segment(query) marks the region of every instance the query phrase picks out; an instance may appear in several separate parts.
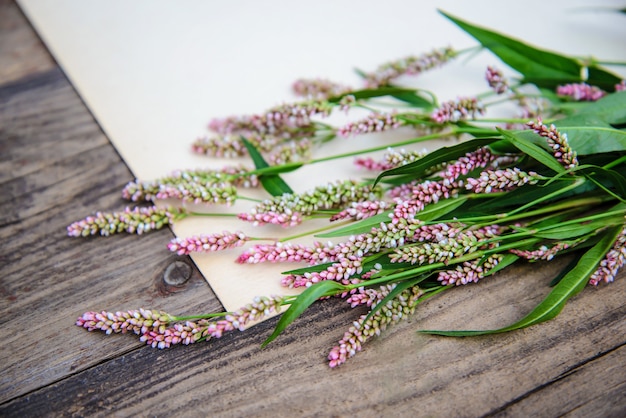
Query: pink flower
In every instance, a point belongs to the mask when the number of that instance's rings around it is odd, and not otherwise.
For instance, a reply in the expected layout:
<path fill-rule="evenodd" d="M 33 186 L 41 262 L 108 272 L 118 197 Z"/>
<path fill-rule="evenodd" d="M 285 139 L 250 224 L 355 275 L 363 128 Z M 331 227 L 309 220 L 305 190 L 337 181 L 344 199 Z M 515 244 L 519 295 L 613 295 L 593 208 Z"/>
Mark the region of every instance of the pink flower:
<path fill-rule="evenodd" d="M 355 164 L 357 165 L 371 171 L 385 171 L 400 166 L 405 165 L 418 160 L 424 156 L 425 152 L 408 151 L 404 150 L 396 151 L 390 148 L 385 154 L 381 161 L 377 161 L 370 157 L 364 158 L 355 158 Z"/>
<path fill-rule="evenodd" d="M 170 223 L 178 217 L 183 216 L 184 212 L 180 209 L 171 208 L 165 209 L 161 209 L 153 206 L 151 207 L 139 207 L 131 208 L 127 207 L 123 212 L 98 212 L 93 216 L 89 216 L 82 220 L 73 223 L 67 227 L 68 236 L 76 237 L 94 235 L 98 234 L 104 236 L 123 232 L 141 234 L 159 229 Z"/>
<path fill-rule="evenodd" d="M 492 66 L 488 66 L 487 68 L 485 77 L 489 85 L 497 94 L 501 94 L 505 92 L 509 89 L 508 82 L 500 70 Z"/>
<path fill-rule="evenodd" d="M 108 334 L 115 333 L 124 333 L 131 332 L 139 335 L 146 332 L 162 329 L 175 319 L 165 312 L 143 309 L 121 312 L 109 312 L 105 311 L 97 312 L 86 312 L 76 320 L 76 325 L 84 328 L 90 331 L 99 330 Z"/>
<path fill-rule="evenodd" d="M 477 114 L 484 114 L 485 110 L 481 103 L 480 104 L 476 98 L 461 98 L 457 100 L 452 100 L 444 103 L 431 114 L 431 118 L 436 122 L 441 124 L 446 123 L 453 123 L 469 119 L 470 118 L 474 119 Z"/>
<path fill-rule="evenodd" d="M 476 193 L 491 193 L 511 190 L 526 184 L 533 184 L 539 181 L 538 173 L 532 172 L 526 173 L 517 168 L 500 170 L 487 170 L 482 172 L 478 178 L 466 178 L 466 189 Z"/>
<path fill-rule="evenodd" d="M 99 330 L 108 334 L 132 332 L 140 336 L 140 340 L 155 348 L 163 349 L 178 344 L 189 344 L 213 338 L 219 338 L 226 332 L 234 330 L 243 330 L 250 322 L 260 320 L 279 311 L 285 299 L 277 297 L 257 297 L 250 303 L 230 314 L 226 314 L 220 319 L 215 320 L 207 319 L 179 322 L 178 318 L 162 312 L 141 309 L 122 312 L 87 312 L 77 319 L 76 325 L 84 328 L 90 331 Z"/>
<path fill-rule="evenodd" d="M 589 282 L 590 284 L 595 286 L 603 281 L 607 283 L 613 282 L 618 272 L 626 263 L 626 227 L 624 227 L 612 247 L 601 262 L 598 268 L 591 276 Z"/>
<path fill-rule="evenodd" d="M 248 213 L 242 213 L 238 215 L 239 219 L 254 223 L 255 225 L 274 224 L 288 227 L 300 224 L 305 217 L 313 214 L 317 211 L 340 208 L 352 202 L 357 202 L 367 200 L 376 200 L 382 192 L 381 186 L 363 185 L 351 180 L 333 182 L 319 186 L 310 191 L 302 193 L 288 193 L 268 199 L 255 205 Z"/>
<path fill-rule="evenodd" d="M 402 125 L 401 121 L 397 119 L 393 113 L 373 113 L 360 121 L 352 122 L 338 129 L 338 135 L 346 138 L 353 135 L 363 134 L 375 132 L 379 132 L 396 129 Z"/>
<path fill-rule="evenodd" d="M 452 58 L 456 56 L 456 52 L 451 48 L 445 48 L 443 49 L 437 49 L 430 52 L 417 56 L 410 56 L 397 60 L 385 63 L 379 66 L 374 72 L 365 74 L 367 87 L 374 88 L 388 84 L 395 79 L 403 75 L 418 75 L 425 71 L 441 66 Z"/>
<path fill-rule="evenodd" d="M 474 282 L 475 283 L 485 276 L 489 271 L 498 265 L 502 258 L 502 255 L 493 255 L 484 260 L 476 260 L 465 262 L 458 266 L 453 270 L 444 271 L 439 273 L 437 280 L 441 282 L 444 285 L 456 284 L 457 285 L 463 285 Z"/>
<path fill-rule="evenodd" d="M 553 124 L 549 127 L 542 123 L 541 118 L 537 118 L 537 122 L 531 121 L 526 124 L 539 135 L 546 138 L 549 146 L 552 148 L 554 157 L 567 169 L 573 168 L 579 165 L 577 158 L 576 152 L 570 147 L 565 133 L 561 134 Z"/>
<path fill-rule="evenodd" d="M 359 220 L 368 218 L 384 212 L 390 205 L 384 201 L 364 201 L 362 202 L 353 202 L 349 207 L 334 215 L 330 219 L 331 223 L 333 221 L 348 219 Z"/>
<path fill-rule="evenodd" d="M 206 234 L 184 238 L 173 238 L 168 245 L 169 250 L 180 255 L 187 255 L 193 252 L 211 252 L 224 250 L 241 246 L 250 239 L 242 232 L 238 231 L 234 233 L 226 231 L 222 233 Z"/>
<path fill-rule="evenodd" d="M 367 314 L 361 315 L 345 333 L 342 339 L 339 341 L 337 346 L 333 347 L 329 353 L 328 358 L 330 367 L 334 368 L 344 363 L 362 349 L 363 344 L 370 338 L 378 335 L 390 325 L 397 323 L 403 319 L 405 319 L 415 311 L 419 298 L 423 295 L 423 291 L 419 287 L 415 286 L 402 292 L 392 300 L 387 302 L 368 318 Z M 376 296 L 377 302 L 372 304 L 372 307 L 376 306 L 395 286 L 383 286 L 378 291 Z"/>
<path fill-rule="evenodd" d="M 241 213 L 237 215 L 238 219 L 253 223 L 256 226 L 267 224 L 273 224 L 285 227 L 292 227 L 298 225 L 304 220 L 300 213 L 287 211 L 283 213 L 272 211 L 266 211 L 268 212 L 254 213 Z"/>
<path fill-rule="evenodd" d="M 325 246 L 318 242 L 314 243 L 313 247 L 299 244 L 278 242 L 273 244 L 262 244 L 254 245 L 238 257 L 237 262 L 240 263 L 255 264 L 265 262 L 275 263 L 282 262 L 304 262 L 312 265 L 336 260 L 335 251 L 331 248 Z"/>
<path fill-rule="evenodd" d="M 595 86 L 592 86 L 586 83 L 576 83 L 563 85 L 557 87 L 556 91 L 558 95 L 563 96 L 569 97 L 575 101 L 596 101 L 605 96 L 606 92 Z"/>
<path fill-rule="evenodd" d="M 300 96 L 318 99 L 327 99 L 333 97 L 340 96 L 351 91 L 350 87 L 343 85 L 324 79 L 317 78 L 315 79 L 299 79 L 294 82 L 292 86 L 294 93 Z"/>

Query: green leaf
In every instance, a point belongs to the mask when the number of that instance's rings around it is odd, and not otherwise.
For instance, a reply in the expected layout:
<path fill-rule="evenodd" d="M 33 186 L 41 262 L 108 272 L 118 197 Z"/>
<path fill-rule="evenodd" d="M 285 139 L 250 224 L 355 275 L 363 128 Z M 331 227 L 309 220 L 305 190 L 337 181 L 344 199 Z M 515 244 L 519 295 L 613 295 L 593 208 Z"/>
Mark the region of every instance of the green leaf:
<path fill-rule="evenodd" d="M 255 174 L 261 176 L 265 176 L 269 175 L 295 171 L 305 164 L 300 162 L 298 163 L 292 163 L 265 167 L 261 168 L 257 168 L 256 170 L 250 171 L 246 174 Z"/>
<path fill-rule="evenodd" d="M 260 176 L 259 179 L 265 190 L 273 196 L 281 196 L 285 194 L 292 194 L 293 191 L 282 178 L 277 175 L 271 175 L 269 176 Z"/>
<path fill-rule="evenodd" d="M 626 199 L 626 178 L 617 171 L 596 166 L 587 168 L 581 171 L 585 173 L 591 179 L 600 183 L 600 184 L 608 189 L 614 189 L 617 195 L 622 199 Z"/>
<path fill-rule="evenodd" d="M 411 163 L 385 171 L 379 174 L 375 182 L 376 185 L 382 178 L 390 176 L 409 174 L 415 178 L 419 178 L 430 169 L 439 164 L 453 160 L 463 156 L 469 152 L 474 151 L 481 147 L 488 145 L 493 142 L 499 140 L 499 138 L 480 138 L 466 141 L 451 147 L 443 147 Z"/>
<path fill-rule="evenodd" d="M 626 131 L 614 128 L 610 125 L 596 118 L 585 117 L 573 117 L 554 122 L 554 124 L 561 133 L 567 135 L 569 145 L 580 156 L 590 155 L 602 153 L 626 151 Z M 514 132 L 516 137 L 530 142 L 540 146 L 545 145 L 545 139 L 530 130 Z M 499 149 L 503 148 L 503 144 L 499 144 Z"/>
<path fill-rule="evenodd" d="M 265 190 L 273 196 L 281 196 L 284 194 L 292 194 L 293 191 L 282 178 L 275 174 L 271 174 L 269 175 L 259 175 L 259 179 Z M 257 169 L 265 169 L 271 166 L 264 160 L 264 159 L 257 149 L 245 137 L 240 137 L 253 161 Z"/>
<path fill-rule="evenodd" d="M 282 315 L 273 332 L 262 344 L 262 348 L 267 345 L 283 332 L 286 327 L 290 324 L 306 310 L 311 305 L 320 298 L 326 296 L 330 296 L 342 291 L 346 290 L 347 287 L 336 281 L 327 280 L 315 284 L 307 289 L 297 297 L 287 310 Z"/>
<path fill-rule="evenodd" d="M 555 123 L 560 132 L 567 134 L 570 147 L 577 152 L 578 155 L 588 155 L 592 154 L 626 150 L 626 132 L 608 126 L 567 126 L 563 123 Z"/>
<path fill-rule="evenodd" d="M 270 167 L 269 163 L 267 163 L 260 153 L 252 143 L 242 136 L 241 140 L 249 153 L 250 157 L 251 157 L 256 168 L 259 169 Z"/>
<path fill-rule="evenodd" d="M 433 103 L 427 99 L 419 95 L 419 92 L 412 89 L 389 86 L 386 86 L 373 89 L 365 89 L 353 91 L 334 97 L 328 99 L 329 102 L 334 103 L 339 103 L 341 99 L 347 96 L 354 96 L 356 100 L 375 98 L 379 97 L 390 96 L 402 101 L 409 103 L 417 107 L 429 108 L 433 107 Z"/>
<path fill-rule="evenodd" d="M 623 222 L 623 216 L 617 216 L 613 218 L 604 218 L 599 221 L 583 224 L 576 224 L 556 225 L 538 232 L 533 235 L 541 238 L 557 240 L 567 240 L 589 234 L 608 225 L 614 225 Z"/>
<path fill-rule="evenodd" d="M 561 281 L 576 265 L 579 259 L 575 257 L 556 275 L 549 284 L 550 287 L 553 287 Z"/>
<path fill-rule="evenodd" d="M 433 103 L 415 92 L 403 92 L 399 93 L 393 94 L 391 96 L 401 101 L 408 103 L 417 108 L 429 109 L 434 107 Z"/>
<path fill-rule="evenodd" d="M 556 158 L 544 149 L 530 141 L 529 141 L 518 135 L 510 132 L 511 131 L 499 130 L 503 135 L 513 145 L 521 151 L 542 164 L 547 167 L 558 173 L 562 173 L 566 169 L 555 159 Z M 540 135 L 536 134 L 534 135 L 538 136 Z"/>
<path fill-rule="evenodd" d="M 618 151 L 626 151 L 626 132 L 615 128 L 611 125 L 621 125 L 626 123 L 626 91 L 610 94 L 595 102 L 591 102 L 580 109 L 576 114 L 553 122 L 561 133 L 567 134 L 569 145 L 576 151 L 579 156 Z M 543 140 L 529 131 L 516 132 L 517 136 L 537 143 Z"/>
<path fill-rule="evenodd" d="M 614 91 L 614 85 L 620 82 L 621 78 L 597 66 L 588 67 L 588 78 L 584 81 L 582 76 L 584 67 L 579 61 L 573 58 L 531 46 L 520 41 L 485 28 L 479 27 L 440 11 L 445 16 L 470 35 L 497 56 L 505 63 L 522 74 L 524 83 L 532 83 L 540 87 L 553 88 L 562 84 L 585 81 L 590 84 L 595 85 L 607 91 Z"/>
<path fill-rule="evenodd" d="M 568 300 L 582 290 L 590 277 L 606 254 L 611 248 L 622 229 L 622 225 L 612 228 L 605 232 L 600 241 L 586 252 L 580 259 L 574 268 L 565 275 L 542 302 L 526 316 L 513 324 L 499 329 L 479 331 L 447 331 L 427 330 L 420 332 L 435 335 L 462 337 L 501 333 L 520 329 L 540 323 L 556 317 Z"/>
<path fill-rule="evenodd" d="M 618 125 L 626 123 L 626 91 L 622 91 L 607 95 L 597 101 L 588 103 L 578 111 L 576 115 L 561 119 L 555 122 L 557 126 L 561 125 L 566 126 L 583 126 L 594 120 L 599 121 L 607 125 Z M 586 123 L 573 123 L 573 121 L 583 121 Z"/>
<path fill-rule="evenodd" d="M 505 212 L 514 211 L 522 205 L 527 205 L 532 202 L 549 203 L 552 201 L 564 199 L 566 197 L 576 196 L 596 189 L 595 185 L 588 181 L 570 190 L 562 190 L 567 189 L 573 184 L 566 182 L 567 186 L 563 186 L 563 182 L 556 181 L 548 184 L 525 185 L 516 189 L 480 203 L 471 209 L 473 211 L 482 212 L 488 215 L 501 211 Z M 458 218 L 460 222 L 463 222 L 464 214 L 456 213 L 452 213 Z"/>

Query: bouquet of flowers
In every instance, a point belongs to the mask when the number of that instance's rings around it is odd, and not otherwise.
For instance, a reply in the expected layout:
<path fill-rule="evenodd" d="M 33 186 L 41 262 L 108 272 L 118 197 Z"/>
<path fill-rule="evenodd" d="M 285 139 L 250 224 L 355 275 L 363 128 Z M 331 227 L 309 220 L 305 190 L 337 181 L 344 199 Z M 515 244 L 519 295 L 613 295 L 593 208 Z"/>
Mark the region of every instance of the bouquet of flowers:
<path fill-rule="evenodd" d="M 420 331 L 445 336 L 467 336 L 506 332 L 526 327 L 554 318 L 569 299 L 585 287 L 613 281 L 626 256 L 626 82 L 594 59 L 571 57 L 544 50 L 442 13 L 520 75 L 509 81 L 496 66 L 487 67 L 485 77 L 490 89 L 483 94 L 440 103 L 433 92 L 401 86 L 401 79 L 431 70 L 474 51 L 444 48 L 386 63 L 371 72 L 362 71 L 363 87 L 355 88 L 320 79 L 295 81 L 292 89 L 304 99 L 257 114 L 216 119 L 208 125 L 214 135 L 195 141 L 193 151 L 215 157 L 249 156 L 254 166 L 230 165 L 218 170 L 182 170 L 156 180 L 131 182 L 123 189 L 124 198 L 144 205 L 113 213 L 97 213 L 68 226 L 68 235 L 78 237 L 123 233 L 146 233 L 190 216 L 207 216 L 184 208 L 184 202 L 209 205 L 228 204 L 244 198 L 246 188 L 261 187 L 269 194 L 250 211 L 235 215 L 243 222 L 280 225 L 287 228 L 325 217 L 329 226 L 310 231 L 310 236 L 339 240 L 338 244 L 314 242 L 310 245 L 292 242 L 298 235 L 278 240 L 252 237 L 235 230 L 173 239 L 167 247 L 180 255 L 242 247 L 237 263 L 299 263 L 298 268 L 286 270 L 281 281 L 284 286 L 305 290 L 297 296 L 262 296 L 236 311 L 179 317 L 157 310 L 143 309 L 120 312 L 87 312 L 76 321 L 80 327 L 112 333 L 133 333 L 146 343 L 159 348 L 208 340 L 282 311 L 269 343 L 314 302 L 327 297 L 342 297 L 353 307 L 366 305 L 370 310 L 355 320 L 328 356 L 329 366 L 336 367 L 361 350 L 364 342 L 414 312 L 419 303 L 454 287 L 478 282 L 517 262 L 535 262 L 574 253 L 570 262 L 552 282 L 550 293 L 536 308 L 514 324 L 496 330 Z M 360 180 L 342 179 L 296 194 L 280 175 L 333 157 L 313 158 L 315 148 L 336 138 L 402 128 L 413 128 L 416 134 L 409 140 L 355 152 L 355 163 L 371 173 Z M 335 111 L 367 110 L 366 117 L 338 127 L 323 120 Z M 402 147 L 440 138 L 460 138 L 458 142 L 426 154 Z M 503 104 L 514 104 L 519 114 L 507 119 L 485 119 L 485 110 Z M 159 199 L 176 199 L 182 204 L 166 207 L 154 204 Z M 373 159 L 367 152 L 389 149 L 382 159 Z M 398 105 L 389 112 L 389 103 Z"/>

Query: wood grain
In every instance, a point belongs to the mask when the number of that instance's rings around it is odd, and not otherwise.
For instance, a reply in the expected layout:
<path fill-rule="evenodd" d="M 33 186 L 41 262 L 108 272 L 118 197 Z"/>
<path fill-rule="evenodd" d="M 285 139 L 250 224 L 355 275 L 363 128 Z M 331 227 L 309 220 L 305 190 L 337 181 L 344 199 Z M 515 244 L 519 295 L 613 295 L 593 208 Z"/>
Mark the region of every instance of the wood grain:
<path fill-rule="evenodd" d="M 124 207 L 118 191 L 132 176 L 60 70 L 56 68 L 35 73 L 24 70 L 25 76 L 0 86 L 0 336 L 3 343 L 0 384 L 0 416 L 346 416 L 530 416 L 617 417 L 626 415 L 626 314 L 624 273 L 613 285 L 587 289 L 571 301 L 555 320 L 514 333 L 468 339 L 439 338 L 416 333 L 421 328 L 465 329 L 499 327 L 522 317 L 550 291 L 546 284 L 567 261 L 513 267 L 505 273 L 476 285 L 462 287 L 422 304 L 415 315 L 366 345 L 365 350 L 337 370 L 329 370 L 324 357 L 360 312 L 335 299 L 317 303 L 273 343 L 263 350 L 259 345 L 270 334 L 276 319 L 207 343 L 159 351 L 143 345 L 130 336 L 89 333 L 72 325 L 78 315 L 87 310 L 152 307 L 178 314 L 218 311 L 221 305 L 194 267 L 191 279 L 182 287 L 165 286 L 162 274 L 175 261 L 190 263 L 188 258 L 171 255 L 163 245 L 173 236 L 167 229 L 143 237 L 122 236 L 99 239 L 72 239 L 65 236 L 65 226 L 97 209 L 118 209 Z M 0 48 L 0 62 L 8 52 Z"/>
<path fill-rule="evenodd" d="M 56 66 L 54 60 L 45 48 L 40 40 L 29 25 L 24 16 L 12 0 L 0 0 L 0 34 L 0 49 L 3 59 L 0 68 L 0 85 L 22 78 L 27 75 L 52 69 Z"/>
<path fill-rule="evenodd" d="M 3 148 L 2 157 L 3 172 L 13 174 L 14 178 L 3 179 L 0 200 L 4 209 L 0 217 L 0 233 L 2 260 L 2 283 L 1 320 L 5 349 L 12 353 L 12 362 L 5 367 L 0 400 L 4 400 L 101 361 L 103 352 L 108 356 L 139 346 L 128 339 L 120 344 L 107 341 L 100 343 L 110 348 L 92 346 L 83 333 L 70 324 L 85 310 L 109 308 L 113 310 L 151 305 L 170 305 L 168 309 L 182 312 L 195 308 L 222 309 L 198 272 L 177 294 L 161 294 L 163 270 L 176 259 L 164 246 L 173 235 L 166 230 L 145 237 L 123 236 L 106 239 L 70 239 L 65 232 L 66 225 L 99 209 L 117 210 L 125 207 L 118 191 L 132 176 L 59 70 L 54 70 L 23 82 L 0 88 L 0 122 Z M 24 374 L 24 368 L 38 373 Z M 26 345 L 31 348 L 27 351 L 20 349 Z"/>

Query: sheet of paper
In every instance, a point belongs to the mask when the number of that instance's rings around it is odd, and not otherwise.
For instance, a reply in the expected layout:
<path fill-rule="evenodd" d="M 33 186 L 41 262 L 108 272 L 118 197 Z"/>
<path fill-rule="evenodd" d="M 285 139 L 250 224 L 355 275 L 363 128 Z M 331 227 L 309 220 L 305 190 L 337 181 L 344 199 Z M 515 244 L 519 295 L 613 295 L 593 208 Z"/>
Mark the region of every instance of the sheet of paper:
<path fill-rule="evenodd" d="M 299 77 L 323 77 L 354 86 L 360 85 L 354 69 L 372 70 L 382 62 L 448 45 L 462 50 L 477 43 L 437 12 L 437 7 L 471 22 L 504 32 L 536 45 L 566 53 L 626 61 L 626 15 L 600 10 L 604 7 L 621 8 L 621 1 L 538 1 L 508 2 L 447 0 L 437 1 L 366 0 L 356 1 L 321 0 L 306 3 L 283 0 L 226 2 L 146 0 L 101 2 L 70 0 L 17 0 L 131 170 L 139 179 L 148 180 L 169 174 L 172 170 L 215 167 L 233 163 L 192 154 L 190 144 L 205 133 L 209 119 L 237 114 L 259 113 L 272 106 L 295 100 L 289 85 Z M 233 262 L 240 250 L 230 250 L 223 253 L 193 255 L 193 259 L 227 310 L 235 310 L 258 295 L 294 293 L 279 286 L 280 272 L 292 267 L 281 265 L 240 265 Z M 434 90 L 443 100 L 484 92 L 484 66 L 503 64 L 486 52 L 470 60 L 463 60 L 438 71 L 425 74 L 413 84 Z M 203 217 L 183 220 L 173 228 L 178 236 L 240 229 L 254 237 L 278 237 L 297 232 L 271 227 L 254 228 L 235 219 Z M 304 191 L 324 182 L 361 175 L 350 158 L 317 165 L 284 176 L 295 191 Z M 316 156 L 335 154 L 409 137 L 407 131 L 383 136 L 373 135 L 335 141 Z M 229 211 L 246 211 L 251 203 L 241 201 Z M 428 144 L 431 149 L 442 144 Z"/>

